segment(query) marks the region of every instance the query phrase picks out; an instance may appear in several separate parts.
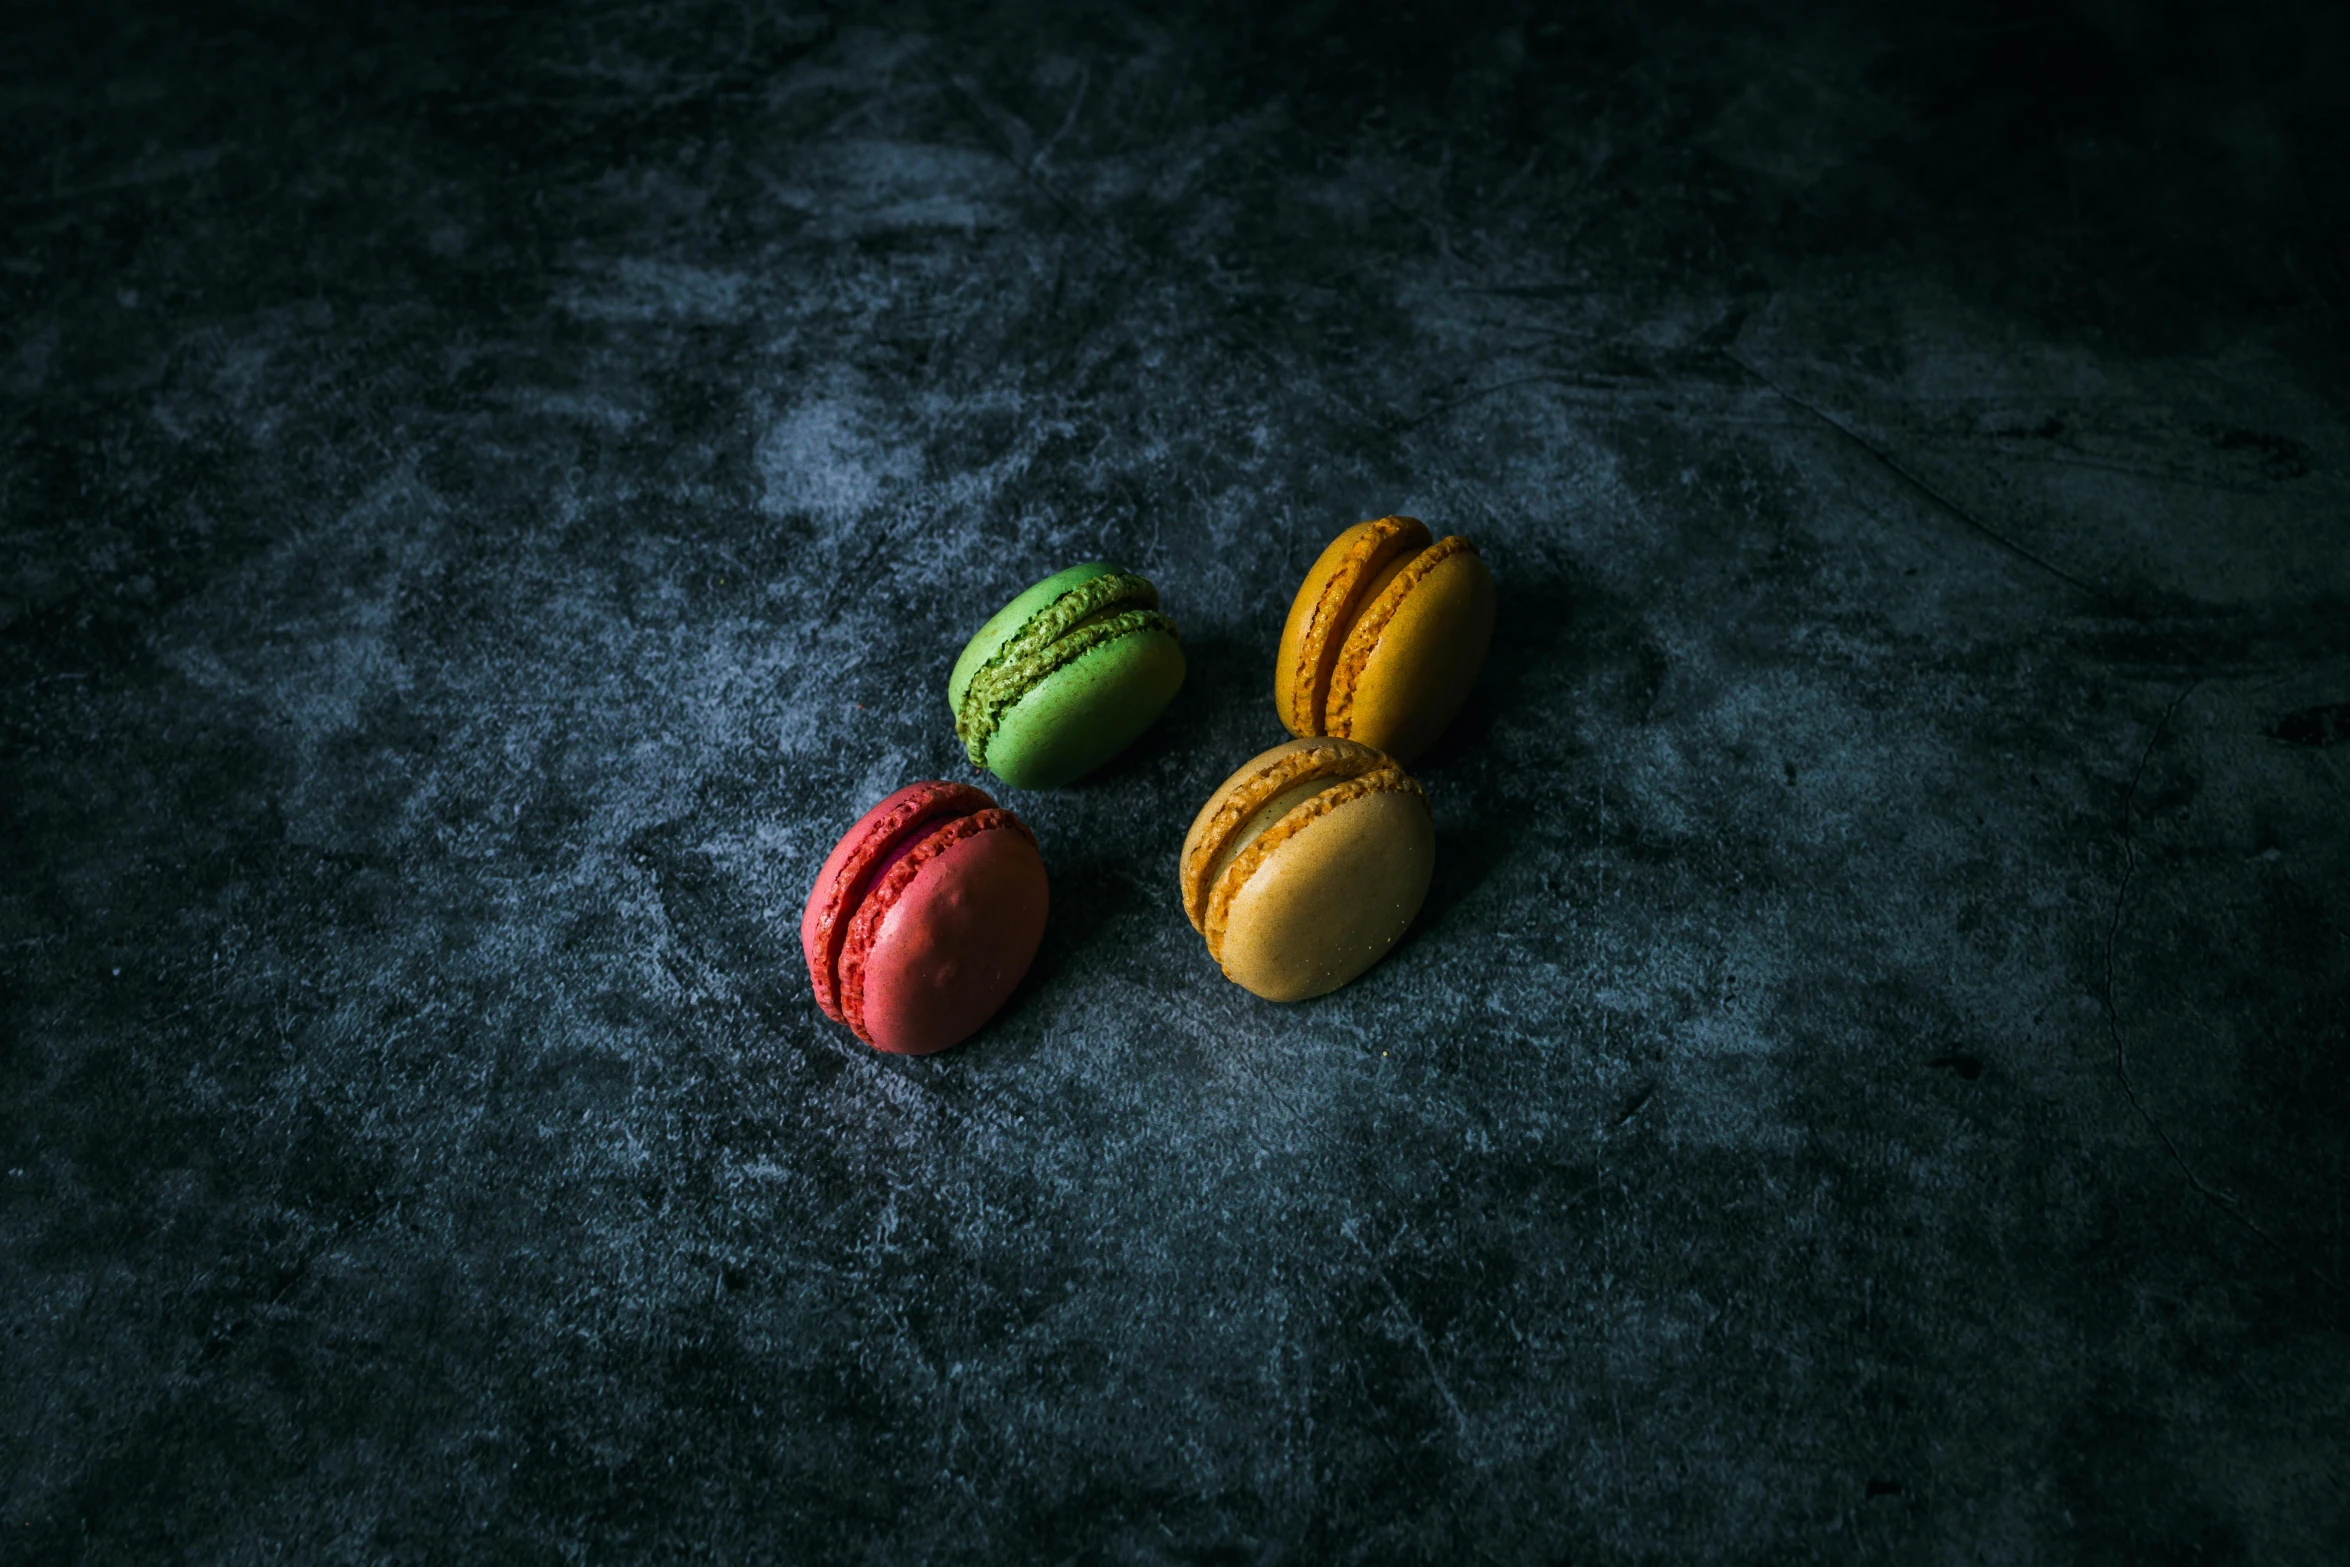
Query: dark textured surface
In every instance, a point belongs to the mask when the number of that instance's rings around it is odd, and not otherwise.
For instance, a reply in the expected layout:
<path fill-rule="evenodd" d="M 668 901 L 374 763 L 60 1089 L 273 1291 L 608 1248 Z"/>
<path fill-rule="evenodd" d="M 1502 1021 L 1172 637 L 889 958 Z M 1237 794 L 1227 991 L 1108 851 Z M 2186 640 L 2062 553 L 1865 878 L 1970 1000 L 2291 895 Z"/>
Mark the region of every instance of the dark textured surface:
<path fill-rule="evenodd" d="M 2342 25 L 2331 7 L 1585 10 L 1464 4 L 1178 13 L 1044 4 L 851 15 L 687 3 L 327 17 L 332 8 L 18 12 L 0 49 L 1 997 L 0 1492 L 7 1561 L 1221 1560 L 2338 1561 L 2349 1542 L 2350 484 Z M 1497 655 L 1466 719 L 1421 769 L 1442 834 L 1437 890 L 1407 944 L 1350 990 L 1281 1010 L 1220 981 L 1177 907 L 1173 855 L 1198 799 L 1277 730 L 1268 662 L 1291 587 L 1333 531 L 1389 509 L 1474 535 L 1503 585 Z M 1150 573 L 1187 637 L 1191 683 L 1137 751 L 1080 788 L 1006 796 L 1040 834 L 1057 907 L 1035 975 L 982 1038 L 931 1062 L 878 1060 L 820 1017 L 795 966 L 799 900 L 837 832 L 905 780 L 966 776 L 942 693 L 962 637 L 1023 583 L 1095 555 Z"/>

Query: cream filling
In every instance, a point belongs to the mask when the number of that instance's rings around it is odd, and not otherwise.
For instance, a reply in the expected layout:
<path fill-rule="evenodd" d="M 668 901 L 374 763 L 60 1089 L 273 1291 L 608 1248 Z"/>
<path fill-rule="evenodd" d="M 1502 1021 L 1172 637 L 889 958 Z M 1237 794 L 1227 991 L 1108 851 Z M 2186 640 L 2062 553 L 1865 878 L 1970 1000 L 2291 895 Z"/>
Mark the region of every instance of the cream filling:
<path fill-rule="evenodd" d="M 1211 897 L 1225 872 L 1245 849 L 1299 805 L 1331 789 L 1353 781 L 1353 775 L 1309 777 L 1278 792 L 1231 834 L 1214 859 L 1203 884 Z"/>

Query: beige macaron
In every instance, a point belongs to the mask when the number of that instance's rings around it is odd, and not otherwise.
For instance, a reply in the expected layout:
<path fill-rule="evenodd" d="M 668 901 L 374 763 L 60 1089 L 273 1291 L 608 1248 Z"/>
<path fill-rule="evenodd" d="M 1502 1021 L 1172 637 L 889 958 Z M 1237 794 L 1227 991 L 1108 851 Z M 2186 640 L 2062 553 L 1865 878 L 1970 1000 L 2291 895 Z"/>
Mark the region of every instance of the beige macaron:
<path fill-rule="evenodd" d="M 1425 794 L 1391 757 L 1369 746 L 1343 739 L 1312 736 L 1267 749 L 1232 774 L 1203 805 L 1187 835 L 1178 867 L 1184 908 L 1228 978 L 1266 999 L 1293 1002 L 1329 992 L 1360 975 L 1386 954 L 1416 915 L 1431 880 L 1434 833 Z"/>

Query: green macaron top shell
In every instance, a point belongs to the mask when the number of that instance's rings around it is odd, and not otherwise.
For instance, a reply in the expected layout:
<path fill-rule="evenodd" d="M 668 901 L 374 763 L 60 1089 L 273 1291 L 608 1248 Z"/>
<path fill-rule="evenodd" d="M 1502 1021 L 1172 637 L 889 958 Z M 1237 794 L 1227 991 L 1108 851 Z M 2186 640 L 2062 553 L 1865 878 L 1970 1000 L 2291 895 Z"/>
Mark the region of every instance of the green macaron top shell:
<path fill-rule="evenodd" d="M 967 682 L 957 716 L 957 729 L 975 765 L 989 765 L 991 737 L 1001 717 L 1049 674 L 1095 648 L 1153 626 L 1172 632 L 1172 624 L 1155 611 L 1156 591 L 1141 577 L 1115 573 L 1086 580 L 1047 604 L 1000 646 Z"/>
<path fill-rule="evenodd" d="M 1185 665 L 1179 642 L 1163 617 L 1151 612 L 1146 622 L 1093 644 L 1079 656 L 1047 673 L 1000 717 L 988 745 L 986 766 L 1007 783 L 1020 788 L 1051 788 L 1086 775 L 1125 749 L 1158 717 L 1184 681 Z"/>
<path fill-rule="evenodd" d="M 1099 563 L 1088 563 L 1051 576 L 1014 599 L 976 634 L 955 665 L 948 689 L 958 732 L 972 761 L 1016 787 L 1050 787 L 1084 775 L 1124 748 L 1152 722 L 1181 685 L 1185 666 L 1173 623 L 1156 609 L 1157 591 L 1146 579 Z"/>
<path fill-rule="evenodd" d="M 1044 609 L 1082 584 L 1119 573 L 1115 567 L 1101 562 L 1091 562 L 1070 567 L 1030 586 L 999 610 L 973 635 L 953 666 L 948 689 L 949 704 L 960 730 L 964 698 L 975 675 Z"/>

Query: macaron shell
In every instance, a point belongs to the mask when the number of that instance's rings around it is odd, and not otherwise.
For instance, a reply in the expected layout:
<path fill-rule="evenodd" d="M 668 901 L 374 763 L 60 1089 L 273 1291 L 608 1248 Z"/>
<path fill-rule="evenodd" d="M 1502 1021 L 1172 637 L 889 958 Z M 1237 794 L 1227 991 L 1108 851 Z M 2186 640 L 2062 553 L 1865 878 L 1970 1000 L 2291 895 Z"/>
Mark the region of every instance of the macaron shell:
<path fill-rule="evenodd" d="M 1086 581 L 1115 572 L 1117 568 L 1101 561 L 1075 565 L 1048 577 L 1024 590 L 982 625 L 959 656 L 951 672 L 948 691 L 950 712 L 959 712 L 971 680 L 994 654 L 1034 617 L 1062 595 Z"/>
<path fill-rule="evenodd" d="M 858 884 L 899 845 L 929 830 L 940 821 L 994 807 L 995 802 L 982 791 L 965 784 L 925 780 L 902 788 L 877 803 L 843 834 L 820 869 L 804 907 L 801 929 L 803 952 L 820 1009 L 836 1021 L 843 1020 L 834 968 L 842 939 L 862 890 Z"/>
<path fill-rule="evenodd" d="M 1221 963 L 1227 977 L 1265 999 L 1287 1003 L 1334 991 L 1374 965 L 1407 929 L 1424 901 L 1434 864 L 1434 834 L 1423 795 L 1390 789 L 1349 801 L 1308 824 L 1279 847 L 1234 895 L 1222 938 Z"/>
<path fill-rule="evenodd" d="M 1371 648 L 1355 681 L 1352 698 L 1342 721 L 1334 718 L 1330 726 L 1407 764 L 1434 740 L 1462 707 L 1489 652 L 1495 617 L 1495 589 L 1490 573 L 1475 551 L 1463 549 L 1438 562 L 1405 596 Z"/>
<path fill-rule="evenodd" d="M 1197 930 L 1209 894 L 1208 871 L 1229 836 L 1243 828 L 1254 813 L 1283 790 L 1307 778 L 1356 776 L 1382 765 L 1387 759 L 1349 741 L 1324 737 L 1302 737 L 1271 747 L 1235 769 L 1206 799 L 1188 830 L 1178 860 L 1179 885 L 1187 916 Z"/>
<path fill-rule="evenodd" d="M 1148 728 L 1181 687 L 1187 670 L 1179 641 L 1160 629 L 1147 629 L 1103 644 L 1047 675 L 1004 712 L 987 747 L 987 767 L 1005 782 L 1023 788 L 1052 788 L 1082 776 L 1115 756 Z"/>
<path fill-rule="evenodd" d="M 1362 522 L 1342 532 L 1317 558 L 1295 596 L 1283 630 L 1275 665 L 1275 697 L 1278 715 L 1293 735 L 1310 736 L 1323 732 L 1322 704 L 1331 666 L 1364 586 L 1398 554 L 1427 547 L 1431 538 L 1425 526 L 1412 517 L 1392 516 Z"/>
<path fill-rule="evenodd" d="M 861 985 L 864 1037 L 878 1049 L 898 1054 L 931 1054 L 968 1038 L 993 1016 L 1026 973 L 1039 944 L 1049 910 L 1048 880 L 1038 850 L 1023 832 L 1003 827 L 967 836 L 921 868 L 885 915 L 864 960 Z"/>

